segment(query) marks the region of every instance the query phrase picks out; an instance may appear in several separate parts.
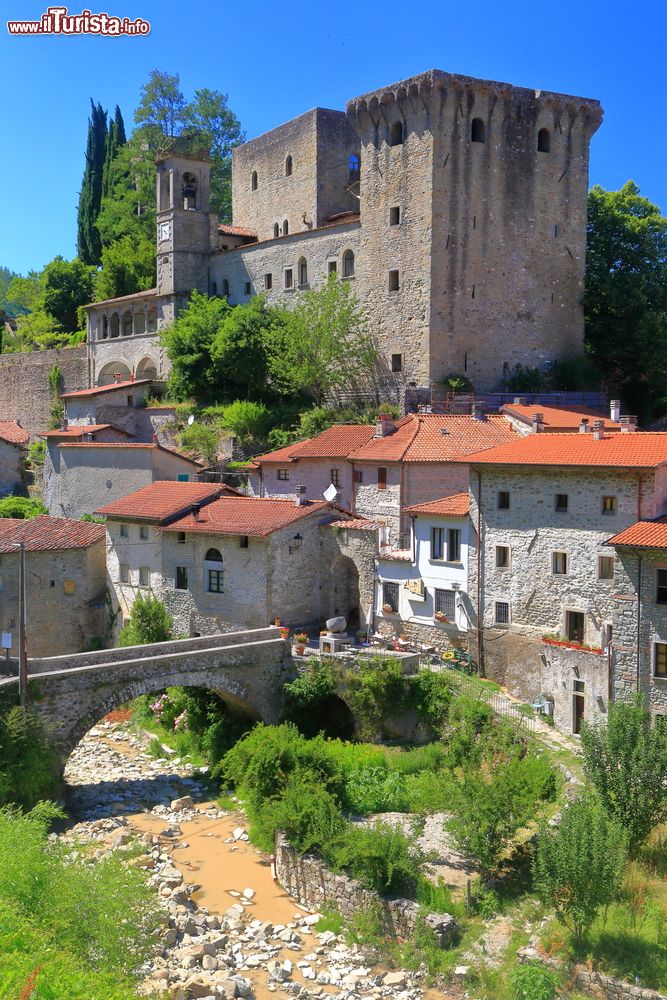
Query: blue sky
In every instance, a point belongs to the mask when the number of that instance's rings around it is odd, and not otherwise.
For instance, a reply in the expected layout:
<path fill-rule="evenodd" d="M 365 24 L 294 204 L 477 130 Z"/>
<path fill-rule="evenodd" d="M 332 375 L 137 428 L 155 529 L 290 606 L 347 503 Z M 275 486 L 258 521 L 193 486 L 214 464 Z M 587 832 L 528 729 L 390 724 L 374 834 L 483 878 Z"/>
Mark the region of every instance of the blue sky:
<path fill-rule="evenodd" d="M 558 3 L 530 0 L 427 0 L 301 4 L 262 0 L 178 2 L 158 0 L 85 0 L 89 10 L 149 20 L 149 36 L 123 39 L 78 36 L 9 37 L 5 19 L 39 19 L 48 4 L 23 0 L 3 0 L 0 30 L 0 64 L 2 68 L 0 264 L 21 272 L 40 267 L 59 253 L 69 258 L 75 254 L 76 207 L 82 172 L 90 96 L 111 111 L 118 102 L 130 127 L 141 86 L 153 68 L 179 73 L 186 96 L 199 86 L 223 90 L 250 138 L 317 105 L 342 109 L 349 98 L 433 67 L 516 84 L 600 99 L 606 117 L 591 146 L 591 182 L 615 189 L 630 178 L 667 212 L 667 141 L 663 105 L 667 81 L 667 62 L 660 54 L 667 24 L 667 9 L 661 0 L 637 0 L 632 6 L 617 0 L 562 0 Z M 85 4 L 75 3 L 68 10 L 78 14 Z"/>

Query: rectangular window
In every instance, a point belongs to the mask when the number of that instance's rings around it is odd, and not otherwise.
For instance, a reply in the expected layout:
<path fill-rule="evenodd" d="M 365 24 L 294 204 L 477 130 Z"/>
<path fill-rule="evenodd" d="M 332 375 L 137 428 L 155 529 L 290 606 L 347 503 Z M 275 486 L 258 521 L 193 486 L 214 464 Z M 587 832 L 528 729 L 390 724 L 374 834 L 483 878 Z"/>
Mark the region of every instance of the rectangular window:
<path fill-rule="evenodd" d="M 249 548 L 249 537 L 246 535 L 244 535 L 239 537 L 239 548 Z"/>
<path fill-rule="evenodd" d="M 403 371 L 403 358 L 402 354 L 391 354 L 391 370 L 396 373 Z"/>
<path fill-rule="evenodd" d="M 387 481 L 387 469 L 384 467 L 379 467 L 377 470 L 377 483 L 378 489 L 386 489 Z"/>
<path fill-rule="evenodd" d="M 188 473 L 182 473 L 177 475 L 177 481 L 182 482 L 186 482 L 190 481 L 190 477 Z"/>
<path fill-rule="evenodd" d="M 284 271 L 284 285 L 285 289 L 292 289 L 294 286 L 293 269 L 289 268 Z"/>
<path fill-rule="evenodd" d="M 264 276 L 264 286 L 265 290 L 272 290 L 272 274 L 267 272 Z"/>
<path fill-rule="evenodd" d="M 354 482 L 358 484 L 363 483 L 363 470 L 354 470 Z"/>
<path fill-rule="evenodd" d="M 430 558 L 433 560 L 442 560 L 444 557 L 444 540 L 445 530 L 441 527 L 431 527 L 431 551 Z"/>
<path fill-rule="evenodd" d="M 434 612 L 445 615 L 449 621 L 454 621 L 456 608 L 455 601 L 456 592 L 453 590 L 434 589 Z"/>
<path fill-rule="evenodd" d="M 502 510 L 506 510 L 510 509 L 510 495 L 509 491 L 498 491 L 497 496 L 497 509 Z"/>
<path fill-rule="evenodd" d="M 125 538 L 129 538 L 129 526 L 126 524 L 120 524 L 120 537 Z"/>
<path fill-rule="evenodd" d="M 461 558 L 461 533 L 460 529 L 448 529 L 448 547 L 447 560 L 450 562 L 459 562 Z"/>
<path fill-rule="evenodd" d="M 566 494 L 559 493 L 555 495 L 554 508 L 556 512 L 568 512 L 568 495 Z"/>
<path fill-rule="evenodd" d="M 399 270 L 389 270 L 389 292 L 398 291 L 400 288 Z"/>
<path fill-rule="evenodd" d="M 399 225 L 401 220 L 401 214 L 399 206 L 391 206 L 390 211 L 389 224 L 392 226 Z"/>
<path fill-rule="evenodd" d="M 614 556 L 598 556 L 598 580 L 613 580 L 614 576 Z"/>
<path fill-rule="evenodd" d="M 220 570 L 208 569 L 208 582 L 207 591 L 213 593 L 223 593 L 223 584 L 224 570 Z"/>
<path fill-rule="evenodd" d="M 185 532 L 179 531 L 177 534 L 177 543 L 180 544 L 185 544 L 186 538 Z"/>
<path fill-rule="evenodd" d="M 289 481 L 289 469 L 277 469 L 276 476 L 277 480 L 282 481 Z"/>
<path fill-rule="evenodd" d="M 569 640 L 575 642 L 584 642 L 585 620 L 584 613 L 576 611 L 566 611 L 566 635 Z"/>
<path fill-rule="evenodd" d="M 183 567 L 177 566 L 175 572 L 175 589 L 180 590 L 188 590 L 188 574 L 187 567 Z"/>
<path fill-rule="evenodd" d="M 495 604 L 495 624 L 509 624 L 509 602 L 497 601 Z"/>
<path fill-rule="evenodd" d="M 495 562 L 496 568 L 508 568 L 510 564 L 510 548 L 507 546 L 496 546 L 496 558 Z"/>
<path fill-rule="evenodd" d="M 555 575 L 567 575 L 567 554 L 564 552 L 552 552 L 552 573 Z"/>
<path fill-rule="evenodd" d="M 654 660 L 654 676 L 658 678 L 667 678 L 667 643 L 656 642 L 654 647 L 655 651 Z"/>
<path fill-rule="evenodd" d="M 606 515 L 614 515 L 617 511 L 617 496 L 602 496 L 602 513 Z"/>
<path fill-rule="evenodd" d="M 667 604 L 667 569 L 656 569 L 656 604 Z"/>
<path fill-rule="evenodd" d="M 148 567 L 139 567 L 139 586 L 144 587 L 150 587 L 150 571 Z"/>
<path fill-rule="evenodd" d="M 339 469 L 335 468 L 330 470 L 331 476 L 331 482 L 335 487 L 339 487 L 340 483 L 340 473 Z"/>
<path fill-rule="evenodd" d="M 251 282 L 245 282 L 244 285 L 244 294 L 247 296 L 251 295 L 252 289 L 252 287 Z"/>
<path fill-rule="evenodd" d="M 390 612 L 397 613 L 399 605 L 399 584 L 395 582 L 385 582 L 383 585 L 383 610 L 389 610 Z"/>
<path fill-rule="evenodd" d="M 141 540 L 148 540 L 149 536 L 149 530 L 147 526 L 141 524 L 139 531 L 139 535 Z"/>
<path fill-rule="evenodd" d="M 126 564 L 120 564 L 119 570 L 120 582 L 123 583 L 129 583 L 130 579 L 129 566 Z"/>
<path fill-rule="evenodd" d="M 337 261 L 332 260 L 328 262 L 328 275 L 337 275 Z"/>

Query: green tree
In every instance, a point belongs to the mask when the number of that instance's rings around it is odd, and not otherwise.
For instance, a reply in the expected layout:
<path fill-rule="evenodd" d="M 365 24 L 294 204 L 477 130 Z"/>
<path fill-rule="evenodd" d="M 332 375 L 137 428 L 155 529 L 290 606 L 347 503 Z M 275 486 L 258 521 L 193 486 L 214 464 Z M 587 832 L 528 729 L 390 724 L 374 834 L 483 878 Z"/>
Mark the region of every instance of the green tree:
<path fill-rule="evenodd" d="M 197 292 L 193 292 L 190 303 L 173 324 L 162 332 L 161 337 L 172 365 L 168 379 L 170 391 L 174 399 L 181 401 L 192 399 L 203 405 L 217 402 L 219 391 L 216 366 L 213 360 L 213 346 L 224 319 L 232 309 L 225 298 L 209 298 Z"/>
<path fill-rule="evenodd" d="M 120 631 L 118 639 L 118 646 L 122 647 L 155 643 L 168 641 L 173 638 L 173 622 L 161 601 L 152 595 L 137 594 L 133 603 L 128 624 Z"/>
<path fill-rule="evenodd" d="M 641 195 L 636 184 L 629 180 L 619 191 L 607 191 L 597 185 L 589 192 L 585 297 L 586 345 L 591 357 L 611 382 L 618 386 L 628 408 L 646 418 L 663 411 L 667 403 L 667 220 L 657 206 Z"/>
<path fill-rule="evenodd" d="M 268 370 L 275 386 L 288 394 L 308 389 L 315 398 L 317 404 L 321 405 L 326 395 L 335 395 L 343 388 L 367 387 L 373 381 L 379 354 L 376 344 L 367 331 L 363 313 L 353 293 L 349 282 L 338 282 L 333 275 L 321 289 L 303 292 L 293 309 L 282 311 L 281 321 L 272 324 L 268 340 Z"/>
<path fill-rule="evenodd" d="M 0 518 L 27 519 L 31 519 L 38 516 L 48 514 L 48 509 L 44 506 L 40 500 L 16 496 L 8 496 L 0 500 Z"/>
<path fill-rule="evenodd" d="M 141 128 L 143 137 L 153 149 L 157 149 L 164 139 L 178 136 L 182 130 L 186 109 L 186 100 L 180 86 L 180 75 L 171 74 L 154 69 L 151 73 L 147 82 L 142 86 L 140 100 L 135 112 L 134 121 Z"/>
<path fill-rule="evenodd" d="M 102 180 L 102 198 L 108 197 L 112 192 L 112 165 L 121 147 L 125 145 L 127 141 L 124 122 L 120 108 L 116 104 L 114 118 L 109 127 L 106 139 L 105 152 L 105 157 Z"/>
<path fill-rule="evenodd" d="M 205 458 L 208 462 L 212 463 L 216 461 L 220 437 L 220 431 L 213 426 L 196 422 L 183 430 L 181 437 L 181 446 L 186 449 L 191 450 Z"/>
<path fill-rule="evenodd" d="M 16 706 L 0 719 L 0 806 L 12 803 L 31 809 L 39 800 L 56 794 L 58 789 L 58 762 L 40 720 L 27 710 Z"/>
<path fill-rule="evenodd" d="M 577 944 L 581 943 L 599 910 L 613 902 L 619 892 L 625 870 L 627 855 L 626 836 L 621 826 L 606 813 L 600 802 L 588 794 L 568 805 L 563 811 L 560 823 L 554 830 L 544 826 L 538 838 L 533 861 L 533 878 L 536 891 L 546 903 L 554 907 L 558 920 L 571 931 Z"/>
<path fill-rule="evenodd" d="M 61 325 L 65 332 L 71 333 L 80 329 L 84 323 L 79 308 L 92 301 L 94 281 L 94 269 L 86 265 L 76 257 L 71 261 L 64 260 L 60 255 L 44 267 L 44 284 L 43 307 L 45 312 Z"/>
<path fill-rule="evenodd" d="M 250 401 L 237 400 L 221 408 L 221 419 L 222 425 L 232 431 L 241 442 L 246 444 L 250 442 L 264 439 L 271 417 L 270 411 L 264 404 Z"/>
<path fill-rule="evenodd" d="M 107 114 L 98 102 L 97 106 L 91 99 L 91 115 L 89 120 L 84 172 L 79 201 L 77 223 L 77 252 L 84 264 L 95 265 L 100 264 L 101 245 L 96 223 L 100 209 L 107 138 Z"/>
<path fill-rule="evenodd" d="M 587 776 L 596 789 L 603 805 L 610 815 L 618 821 L 627 834 L 631 852 L 635 853 L 656 825 L 667 820 L 667 732 L 664 727 L 652 726 L 650 713 L 645 710 L 639 694 L 633 703 L 611 702 L 606 724 L 583 725 L 581 740 Z"/>
<path fill-rule="evenodd" d="M 103 198 L 96 223 L 103 246 L 107 246 L 115 240 L 125 236 L 146 240 L 152 243 L 154 252 L 156 232 L 155 155 L 140 137 L 134 137 L 121 147 L 108 169 L 108 194 Z"/>
<path fill-rule="evenodd" d="M 154 287 L 156 279 L 156 260 L 154 240 L 148 240 L 142 234 L 122 236 L 102 249 L 102 269 L 96 277 L 95 286 L 95 295 L 98 301 L 131 294 Z"/>
<path fill-rule="evenodd" d="M 263 296 L 256 296 L 249 303 L 236 306 L 223 315 L 221 323 L 212 343 L 212 358 L 214 363 L 216 381 L 225 398 L 257 398 L 266 393 L 266 379 L 267 369 L 266 346 L 267 334 L 273 324 L 275 311 L 267 307 Z"/>

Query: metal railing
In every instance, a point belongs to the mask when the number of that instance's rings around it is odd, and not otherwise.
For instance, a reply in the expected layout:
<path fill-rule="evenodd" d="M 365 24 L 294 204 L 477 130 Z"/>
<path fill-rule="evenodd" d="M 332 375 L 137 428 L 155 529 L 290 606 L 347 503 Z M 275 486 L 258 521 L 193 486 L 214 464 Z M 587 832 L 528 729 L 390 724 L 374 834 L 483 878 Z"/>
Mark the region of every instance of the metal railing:
<path fill-rule="evenodd" d="M 539 730 L 538 722 L 532 714 L 528 714 L 522 706 L 513 701 L 501 692 L 496 692 L 486 687 L 475 677 L 463 672 L 450 662 L 441 659 L 435 663 L 433 657 L 423 659 L 420 663 L 422 667 L 436 673 L 446 674 L 452 685 L 458 692 L 474 699 L 487 703 L 494 713 L 508 720 L 517 727 L 518 731 L 534 733 Z"/>

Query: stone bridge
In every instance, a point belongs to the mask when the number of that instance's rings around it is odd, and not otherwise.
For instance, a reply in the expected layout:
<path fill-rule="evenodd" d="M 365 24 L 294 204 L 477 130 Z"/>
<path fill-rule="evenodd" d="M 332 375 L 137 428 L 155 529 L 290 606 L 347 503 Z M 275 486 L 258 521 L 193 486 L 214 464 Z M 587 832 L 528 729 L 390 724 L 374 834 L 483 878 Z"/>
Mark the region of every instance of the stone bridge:
<path fill-rule="evenodd" d="M 148 645 L 29 660 L 30 709 L 42 719 L 61 758 L 66 759 L 82 737 L 108 712 L 137 697 L 169 686 L 204 687 L 216 692 L 226 703 L 256 719 L 275 725 L 281 718 L 284 684 L 296 676 L 296 667 L 291 658 L 289 643 L 281 638 L 278 628 L 269 628 L 212 635 Z M 0 695 L 18 688 L 18 678 L 0 679 Z"/>

